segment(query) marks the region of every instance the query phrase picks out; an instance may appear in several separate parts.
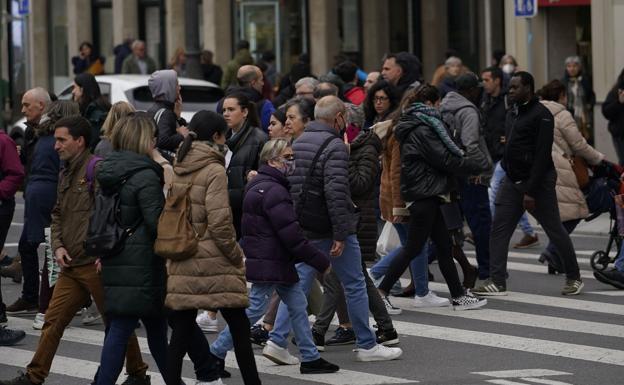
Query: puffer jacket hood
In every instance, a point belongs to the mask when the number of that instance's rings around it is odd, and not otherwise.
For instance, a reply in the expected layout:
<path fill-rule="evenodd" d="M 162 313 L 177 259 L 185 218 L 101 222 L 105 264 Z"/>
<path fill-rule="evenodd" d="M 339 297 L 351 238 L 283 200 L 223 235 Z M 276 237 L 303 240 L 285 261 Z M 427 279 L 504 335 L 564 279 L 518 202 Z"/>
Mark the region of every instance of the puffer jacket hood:
<path fill-rule="evenodd" d="M 449 112 L 453 113 L 461 108 L 467 107 L 471 107 L 476 108 L 469 100 L 455 91 L 452 91 L 447 93 L 440 103 L 440 111 L 442 115 Z"/>
<path fill-rule="evenodd" d="M 147 156 L 128 151 L 113 151 L 101 164 L 97 174 L 97 179 L 102 189 L 106 190 L 111 189 L 115 190 L 126 180 L 131 176 L 142 170 L 149 169 L 153 170 L 163 182 L 163 170 L 160 165 Z"/>
<path fill-rule="evenodd" d="M 370 145 L 374 146 L 377 152 L 381 152 L 382 148 L 382 143 L 379 137 L 374 131 L 370 130 L 366 130 L 360 132 L 350 145 L 351 151 L 356 150 L 365 145 Z"/>
<path fill-rule="evenodd" d="M 191 146 L 191 150 L 186 155 L 182 162 L 176 162 L 174 165 L 174 172 L 178 175 L 184 175 L 193 173 L 203 168 L 212 163 L 218 163 L 224 166 L 225 162 L 224 156 L 221 154 L 209 144 L 204 142 L 195 141 Z"/>
<path fill-rule="evenodd" d="M 178 84 L 177 73 L 173 70 L 160 70 L 154 72 L 150 77 L 148 81 L 148 85 L 154 100 L 163 100 L 171 103 L 175 102 L 177 95 L 177 88 Z"/>

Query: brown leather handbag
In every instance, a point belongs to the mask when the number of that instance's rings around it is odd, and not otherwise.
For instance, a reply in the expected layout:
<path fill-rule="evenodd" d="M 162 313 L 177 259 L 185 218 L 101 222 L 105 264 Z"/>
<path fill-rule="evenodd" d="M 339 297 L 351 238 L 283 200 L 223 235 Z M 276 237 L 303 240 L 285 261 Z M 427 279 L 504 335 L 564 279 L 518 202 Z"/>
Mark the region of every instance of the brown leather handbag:
<path fill-rule="evenodd" d="M 569 158 L 572 168 L 577 180 L 579 186 L 582 190 L 589 185 L 590 179 L 588 165 L 584 158 L 577 156 L 573 156 Z"/>

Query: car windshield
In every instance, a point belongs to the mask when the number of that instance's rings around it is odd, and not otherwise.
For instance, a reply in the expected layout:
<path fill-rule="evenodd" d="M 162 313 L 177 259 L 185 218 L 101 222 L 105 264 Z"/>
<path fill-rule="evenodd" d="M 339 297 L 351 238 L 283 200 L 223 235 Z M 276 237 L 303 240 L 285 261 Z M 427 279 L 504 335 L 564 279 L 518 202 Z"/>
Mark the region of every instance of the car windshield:
<path fill-rule="evenodd" d="M 223 97 L 224 93 L 220 88 L 201 86 L 183 86 L 181 88 L 181 95 L 183 102 L 183 111 L 195 112 L 204 109 L 214 109 L 214 105 Z M 126 94 L 129 101 L 134 105 L 137 110 L 146 110 L 154 103 L 148 86 L 142 86 L 126 91 Z"/>

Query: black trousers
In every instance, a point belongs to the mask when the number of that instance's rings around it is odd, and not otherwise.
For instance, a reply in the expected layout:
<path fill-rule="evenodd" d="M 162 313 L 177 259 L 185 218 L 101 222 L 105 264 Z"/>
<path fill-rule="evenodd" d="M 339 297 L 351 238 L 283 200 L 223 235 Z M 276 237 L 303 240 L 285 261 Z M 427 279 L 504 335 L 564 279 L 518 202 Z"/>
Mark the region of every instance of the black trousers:
<path fill-rule="evenodd" d="M 412 258 L 420 254 L 429 237 L 436 247 L 439 267 L 453 298 L 457 298 L 464 294 L 464 290 L 460 282 L 457 270 L 453 260 L 451 247 L 452 241 L 440 209 L 441 201 L 437 196 L 413 202 L 409 207 L 410 215 L 409 219 L 407 241 L 400 253 L 394 260 L 379 287 L 384 293 L 389 293 L 393 285 L 401 276 L 410 264 Z"/>
<path fill-rule="evenodd" d="M 172 332 L 167 352 L 167 359 L 165 380 L 167 385 L 179 385 L 181 376 L 183 359 L 187 353 L 194 364 L 197 380 L 207 382 L 216 381 L 219 377 L 218 365 L 215 358 L 210 352 L 209 344 L 203 333 L 196 323 L 197 310 L 174 311 L 170 314 L 169 321 Z M 245 385 L 261 385 L 250 340 L 250 325 L 244 308 L 220 308 L 219 310 L 225 319 L 231 331 L 232 335 L 237 362 Z"/>
<path fill-rule="evenodd" d="M 3 248 L 10 228 L 14 213 L 15 207 L 15 202 L 12 198 L 11 200 L 0 201 L 0 250 Z M 5 313 L 6 306 L 3 302 L 1 288 L 0 290 L 0 315 Z"/>

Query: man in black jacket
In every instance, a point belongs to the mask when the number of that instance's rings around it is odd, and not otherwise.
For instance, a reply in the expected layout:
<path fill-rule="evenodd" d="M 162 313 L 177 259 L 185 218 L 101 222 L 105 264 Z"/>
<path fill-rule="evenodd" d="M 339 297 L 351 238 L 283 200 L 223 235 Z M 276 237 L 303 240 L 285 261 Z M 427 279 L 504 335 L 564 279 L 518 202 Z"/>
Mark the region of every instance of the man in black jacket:
<path fill-rule="evenodd" d="M 573 245 L 569 236 L 561 223 L 557 202 L 555 187 L 557 177 L 551 154 L 553 142 L 554 119 L 551 113 L 540 103 L 534 94 L 534 79 L 528 72 L 516 72 L 511 79 L 509 90 L 509 98 L 515 105 L 506 117 L 506 143 L 501 164 L 506 174 L 496 198 L 496 210 L 493 220 L 490 241 L 490 280 L 472 291 L 479 295 L 506 295 L 506 270 L 509 241 L 524 210 L 528 210 L 541 224 L 549 238 L 561 253 L 566 274 L 566 283 L 562 290 L 562 295 L 578 295 L 583 287 Z"/>
<path fill-rule="evenodd" d="M 494 163 L 494 170 L 490 185 L 489 195 L 490 209 L 493 217 L 495 210 L 494 202 L 499 188 L 505 175 L 500 162 L 502 160 L 506 138 L 505 135 L 505 122 L 507 111 L 512 107 L 507 94 L 503 87 L 503 71 L 498 67 L 488 67 L 482 71 L 481 75 L 483 80 L 484 92 L 483 98 L 481 104 L 481 109 L 482 115 L 485 121 L 484 127 L 484 131 L 489 151 Z M 520 220 L 519 225 L 524 234 L 523 238 L 513 246 L 515 248 L 527 248 L 539 245 L 539 240 L 525 213 Z"/>

